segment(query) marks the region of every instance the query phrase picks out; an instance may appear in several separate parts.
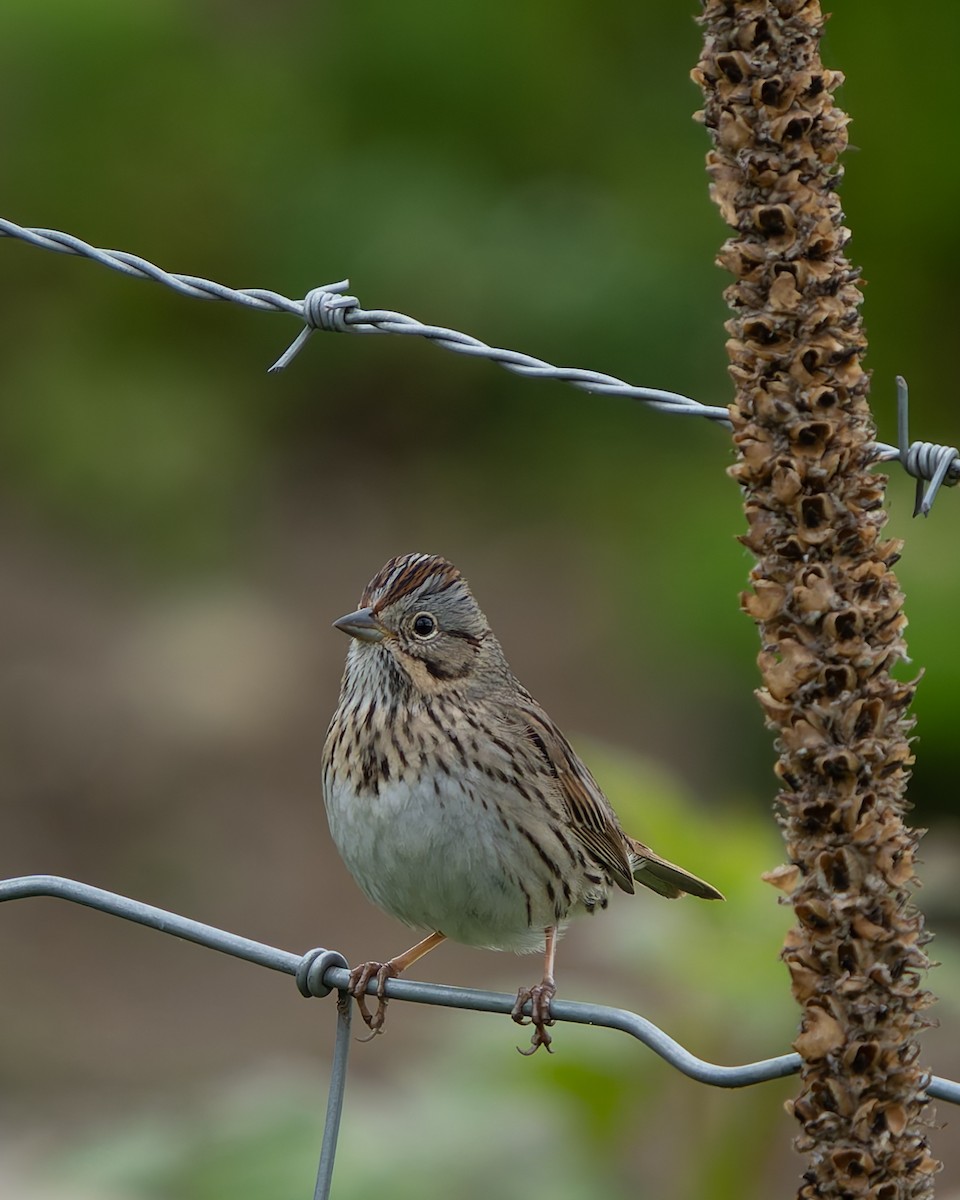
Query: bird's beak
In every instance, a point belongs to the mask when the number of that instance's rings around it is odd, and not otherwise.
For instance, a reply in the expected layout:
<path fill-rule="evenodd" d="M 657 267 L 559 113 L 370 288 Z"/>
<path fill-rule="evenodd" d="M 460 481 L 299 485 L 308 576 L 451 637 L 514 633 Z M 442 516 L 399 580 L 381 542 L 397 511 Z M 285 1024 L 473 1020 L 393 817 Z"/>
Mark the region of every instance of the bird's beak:
<path fill-rule="evenodd" d="M 363 608 L 344 616 L 333 622 L 333 626 L 352 637 L 364 642 L 375 643 L 381 642 L 386 635 L 387 631 L 383 625 L 377 620 L 370 608 Z"/>

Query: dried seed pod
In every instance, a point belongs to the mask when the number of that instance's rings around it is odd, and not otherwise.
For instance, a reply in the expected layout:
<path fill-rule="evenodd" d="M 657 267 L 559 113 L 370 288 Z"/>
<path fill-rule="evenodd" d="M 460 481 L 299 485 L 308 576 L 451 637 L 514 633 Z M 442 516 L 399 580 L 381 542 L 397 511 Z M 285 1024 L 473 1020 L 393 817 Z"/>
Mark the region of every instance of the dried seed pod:
<path fill-rule="evenodd" d="M 789 862 L 765 876 L 793 906 L 797 921 L 782 950 L 803 1015 L 796 1046 L 804 1060 L 800 1094 L 789 1107 L 802 1126 L 798 1145 L 812 1156 L 799 1196 L 903 1200 L 930 1196 L 936 1163 L 927 1150 L 926 1076 L 915 1063 L 929 995 L 922 987 L 927 935 L 909 896 L 919 834 L 904 827 L 905 789 L 911 763 L 907 709 L 914 687 L 891 678 L 890 670 L 904 659 L 902 595 L 892 570 L 901 546 L 882 537 L 884 479 L 870 472 L 873 425 L 868 406 L 858 272 L 843 255 L 849 237 L 836 193 L 848 119 L 832 100 L 841 78 L 818 60 L 823 18 L 817 0 L 704 0 L 705 52 L 693 75 L 704 92 L 701 120 L 714 141 L 706 160 L 712 197 L 733 232 L 717 259 L 735 278 L 724 294 L 734 314 L 726 324 L 730 374 L 737 392 L 730 411 L 738 457 L 730 472 L 744 492 L 747 530 L 740 540 L 758 557 L 742 607 L 760 626 L 761 710 L 777 736 L 780 816 Z"/>

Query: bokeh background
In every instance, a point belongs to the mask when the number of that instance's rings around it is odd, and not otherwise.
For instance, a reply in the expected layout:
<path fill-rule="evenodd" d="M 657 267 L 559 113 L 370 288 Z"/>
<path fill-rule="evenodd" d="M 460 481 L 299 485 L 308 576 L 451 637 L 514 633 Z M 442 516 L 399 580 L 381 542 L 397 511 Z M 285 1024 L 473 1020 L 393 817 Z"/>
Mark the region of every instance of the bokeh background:
<path fill-rule="evenodd" d="M 317 335 L 284 375 L 264 371 L 298 330 L 294 320 L 184 299 L 82 261 L 0 242 L 0 876 L 59 872 L 295 950 L 327 944 L 355 961 L 402 950 L 409 934 L 367 904 L 339 864 L 325 831 L 317 766 L 346 644 L 330 627 L 386 557 L 409 549 L 444 552 L 468 575 L 517 672 L 586 754 L 631 829 L 722 887 L 726 906 L 666 905 L 647 895 L 569 933 L 560 953 L 561 994 L 640 1010 L 706 1057 L 730 1063 L 786 1050 L 796 1022 L 778 949 L 788 916 L 758 875 L 780 861 L 769 738 L 754 702 L 756 635 L 736 603 L 749 569 L 723 430 L 511 375 L 410 340 Z M 725 231 L 707 196 L 697 92 L 687 77 L 700 48 L 691 3 L 549 0 L 337 4 L 294 0 L 5 0 L 0 57 L 1 215 L 140 254 L 170 269 L 294 295 L 346 274 L 365 308 L 390 307 L 548 358 L 726 404 L 723 277 L 711 263 Z M 84 910 L 39 899 L 0 912 L 0 1196 L 78 1200 L 298 1200 L 311 1194 L 333 1030 L 333 1001 L 302 1002 L 290 981 Z M 791 1082 L 717 1094 L 683 1079 L 620 1034 L 561 1027 L 554 1058 L 520 1059 L 508 1021 L 394 1004 L 386 1037 L 354 1049 L 335 1195 L 555 1197 L 751 1198 L 790 1194 L 801 1166 L 782 1104 Z M 847 5 L 827 30 L 825 60 L 849 76 L 839 98 L 854 118 L 843 199 L 865 276 L 875 405 L 882 438 L 895 439 L 894 374 L 912 383 L 914 435 L 956 444 L 960 425 L 952 394 L 960 185 L 953 106 L 960 8 L 931 0 L 919 22 L 899 5 Z M 929 521 L 911 522 L 912 482 L 897 475 L 890 486 L 891 532 L 907 540 L 902 566 L 919 690 L 915 818 L 926 827 L 923 903 L 936 934 L 938 1018 L 925 1050 L 937 1073 L 960 1076 L 955 699 L 960 682 L 956 496 L 944 493 Z M 422 963 L 422 977 L 512 991 L 537 973 L 536 961 L 450 947 Z M 954 1112 L 942 1105 L 933 1145 L 948 1160 L 940 1195 L 960 1195 Z"/>

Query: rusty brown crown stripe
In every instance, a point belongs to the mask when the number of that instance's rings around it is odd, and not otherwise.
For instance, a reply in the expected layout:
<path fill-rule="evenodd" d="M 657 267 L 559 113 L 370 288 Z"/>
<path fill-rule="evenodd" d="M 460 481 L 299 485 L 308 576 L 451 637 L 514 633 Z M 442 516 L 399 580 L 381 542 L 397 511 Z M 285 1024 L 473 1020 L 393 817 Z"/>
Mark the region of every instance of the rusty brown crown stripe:
<path fill-rule="evenodd" d="M 803 1059 L 800 1093 L 790 1107 L 803 1128 L 797 1145 L 810 1155 L 800 1197 L 929 1198 L 937 1164 L 927 1148 L 924 1074 L 917 1064 L 918 1034 L 926 1023 L 924 921 L 910 900 L 918 835 L 904 825 L 913 685 L 894 680 L 890 671 L 905 659 L 903 597 L 892 569 L 901 545 L 884 537 L 884 479 L 869 470 L 874 427 L 868 405 L 858 272 L 843 255 L 848 236 L 836 191 L 848 119 L 832 99 L 842 76 L 823 67 L 818 53 L 824 18 L 815 0 L 706 0 L 702 17 L 706 48 L 693 76 L 704 92 L 702 120 L 714 142 L 707 158 L 712 197 L 733 233 L 718 257 L 735 279 L 724 295 L 734 313 L 725 328 L 736 399 L 730 410 L 738 459 L 730 472 L 744 490 L 747 531 L 742 539 L 757 558 L 743 606 L 758 624 L 761 638 L 759 697 L 768 725 L 776 731 L 779 816 L 790 862 L 769 875 L 791 901 L 797 919 L 783 951 L 802 1016 L 796 1047 Z"/>
<path fill-rule="evenodd" d="M 396 557 L 385 564 L 364 590 L 361 602 L 362 607 L 370 606 L 379 609 L 420 588 L 427 580 L 432 580 L 431 591 L 437 592 L 451 586 L 461 578 L 459 570 L 446 560 L 436 555 L 409 554 Z"/>

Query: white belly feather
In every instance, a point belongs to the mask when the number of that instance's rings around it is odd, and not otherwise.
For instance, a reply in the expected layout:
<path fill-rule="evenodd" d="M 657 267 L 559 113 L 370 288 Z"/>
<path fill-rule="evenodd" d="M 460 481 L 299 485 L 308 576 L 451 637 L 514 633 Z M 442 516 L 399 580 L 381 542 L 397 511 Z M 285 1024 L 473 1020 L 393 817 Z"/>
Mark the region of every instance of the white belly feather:
<path fill-rule="evenodd" d="M 526 953 L 544 948 L 544 928 L 556 923 L 556 913 L 538 876 L 540 863 L 532 863 L 529 848 L 522 838 L 506 837 L 489 792 L 498 786 L 488 778 L 473 780 L 438 774 L 439 794 L 415 795 L 409 783 L 395 778 L 380 785 L 379 793 L 358 796 L 348 782 L 328 771 L 324 787 L 330 832 L 347 867 L 371 901 L 411 927 L 440 932 L 462 944 Z M 509 813 L 516 794 L 500 798 Z M 485 810 L 478 797 L 481 787 L 489 804 Z"/>

